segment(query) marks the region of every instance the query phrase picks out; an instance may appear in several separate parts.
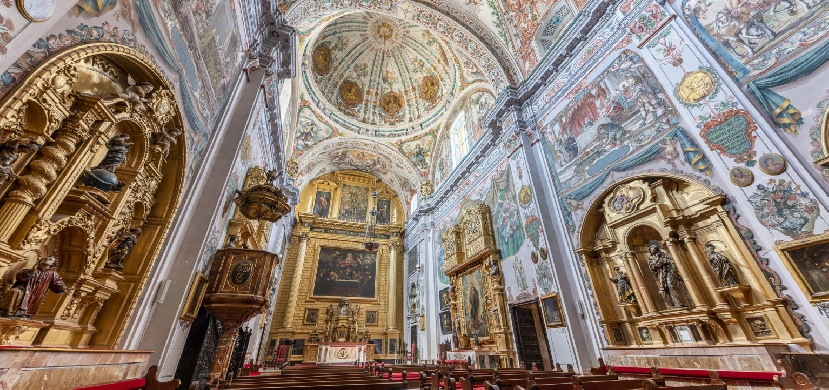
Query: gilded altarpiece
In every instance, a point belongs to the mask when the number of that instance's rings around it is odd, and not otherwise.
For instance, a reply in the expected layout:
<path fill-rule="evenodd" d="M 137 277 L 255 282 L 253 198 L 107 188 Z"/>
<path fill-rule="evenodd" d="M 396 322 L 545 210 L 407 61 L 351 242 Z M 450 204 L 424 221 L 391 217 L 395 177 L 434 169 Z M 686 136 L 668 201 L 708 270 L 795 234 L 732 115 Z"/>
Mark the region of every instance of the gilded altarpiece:
<path fill-rule="evenodd" d="M 458 351 L 475 351 L 476 354 L 497 356 L 500 367 L 513 367 L 515 363 L 515 355 L 509 322 L 509 315 L 504 290 L 503 278 L 500 268 L 500 251 L 496 248 L 491 217 L 491 212 L 486 204 L 479 202 L 470 204 L 462 209 L 458 223 L 443 231 L 444 266 L 451 286 L 449 291 L 453 338 Z"/>
<path fill-rule="evenodd" d="M 401 202 L 388 185 L 368 174 L 355 171 L 342 171 L 324 175 L 312 181 L 302 191 L 297 209 L 297 221 L 292 231 L 292 241 L 284 264 L 283 279 L 277 299 L 274 317 L 283 319 L 271 327 L 270 340 L 303 340 L 303 354 L 298 356 L 299 349 L 295 349 L 292 360 L 314 362 L 324 342 L 373 342 L 372 357 L 379 360 L 391 360 L 396 356 L 389 354 L 388 345 L 398 343 L 403 325 L 403 221 L 405 216 Z M 364 246 L 366 226 L 375 208 L 377 212 L 377 242 L 381 245 L 377 251 L 367 251 Z M 326 320 L 330 316 L 333 320 L 333 329 L 326 329 Z M 340 315 L 341 303 L 346 307 L 347 315 Z"/>
<path fill-rule="evenodd" d="M 786 344 L 798 344 L 808 349 L 811 341 L 802 337 L 787 310 L 785 300 L 778 297 L 723 207 L 726 196 L 682 179 L 670 177 L 643 177 L 615 185 L 598 198 L 586 216 L 577 251 L 583 258 L 595 294 L 597 309 L 609 344 L 604 353 L 617 365 L 641 365 L 632 349 L 646 348 L 649 356 L 688 355 L 668 364 L 689 364 L 699 360 L 698 354 L 708 355 L 712 347 L 728 347 L 731 354 L 752 361 L 755 369 L 774 369 L 772 354 L 787 350 Z M 728 364 L 717 362 L 718 368 L 729 368 Z M 681 347 L 687 352 L 679 353 L 676 347 Z"/>
<path fill-rule="evenodd" d="M 0 317 L 0 344 L 116 348 L 178 207 L 185 177 L 186 153 L 182 117 L 171 85 L 149 58 L 125 46 L 105 43 L 77 45 L 45 61 L 0 102 L 0 146 L 3 156 L 0 184 L 0 271 L 3 293 L 7 291 L 18 272 L 33 267 L 38 258 L 54 256 L 59 260 L 56 270 L 67 286 L 62 294 L 48 293 L 31 319 Z"/>

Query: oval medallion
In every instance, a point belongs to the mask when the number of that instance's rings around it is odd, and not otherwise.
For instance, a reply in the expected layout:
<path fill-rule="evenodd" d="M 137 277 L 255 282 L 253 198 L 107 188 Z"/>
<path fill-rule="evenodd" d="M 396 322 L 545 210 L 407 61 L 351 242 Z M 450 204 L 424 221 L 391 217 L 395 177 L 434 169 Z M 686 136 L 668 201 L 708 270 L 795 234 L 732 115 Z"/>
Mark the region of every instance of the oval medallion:
<path fill-rule="evenodd" d="M 346 80 L 340 86 L 338 90 L 339 97 L 340 99 L 346 107 L 351 108 L 358 106 L 363 100 L 363 92 L 360 86 L 355 82 Z"/>
<path fill-rule="evenodd" d="M 532 191 L 530 187 L 526 185 L 522 186 L 519 192 L 519 201 L 521 205 L 527 207 L 525 206 L 529 205 L 532 200 Z"/>
<path fill-rule="evenodd" d="M 740 187 L 745 187 L 750 185 L 754 182 L 754 177 L 752 171 L 745 167 L 741 166 L 736 166 L 731 169 L 729 173 L 729 177 L 732 183 Z"/>
<path fill-rule="evenodd" d="M 698 70 L 686 74 L 678 85 L 676 93 L 679 98 L 684 102 L 690 104 L 694 104 L 699 102 L 711 94 L 716 86 L 716 80 L 712 74 L 704 70 Z"/>
<path fill-rule="evenodd" d="M 314 50 L 312 56 L 312 67 L 315 74 L 320 75 L 325 75 L 329 73 L 331 66 L 331 49 L 324 43 L 317 46 Z"/>
<path fill-rule="evenodd" d="M 231 270 L 230 275 L 230 282 L 235 285 L 241 285 L 247 282 L 250 278 L 251 274 L 253 270 L 253 263 L 249 260 L 243 260 L 234 265 Z"/>
<path fill-rule="evenodd" d="M 54 13 L 56 9 L 57 0 L 18 0 L 17 3 L 19 10 L 24 17 L 34 22 L 42 22 L 48 20 Z"/>
<path fill-rule="evenodd" d="M 402 97 L 398 94 L 394 92 L 388 92 L 381 97 L 380 104 L 380 108 L 390 117 L 396 117 L 402 111 L 403 107 L 403 101 Z"/>
<path fill-rule="evenodd" d="M 782 174 L 786 169 L 786 161 L 781 155 L 774 153 L 765 153 L 759 157 L 758 162 L 759 169 L 763 172 L 767 174 L 772 176 Z"/>
<path fill-rule="evenodd" d="M 439 80 L 436 76 L 432 75 L 428 75 L 422 78 L 419 97 L 423 100 L 428 102 L 433 103 L 437 100 L 439 93 Z"/>

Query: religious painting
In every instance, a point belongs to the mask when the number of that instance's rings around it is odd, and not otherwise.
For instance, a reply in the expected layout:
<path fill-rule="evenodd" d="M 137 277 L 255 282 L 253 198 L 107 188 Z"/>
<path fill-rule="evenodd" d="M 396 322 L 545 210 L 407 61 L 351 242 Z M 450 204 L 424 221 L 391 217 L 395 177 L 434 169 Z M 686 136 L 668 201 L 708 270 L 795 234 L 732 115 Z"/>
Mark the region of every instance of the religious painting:
<path fill-rule="evenodd" d="M 395 355 L 393 354 L 397 354 L 397 339 L 395 338 L 391 338 L 393 339 L 389 339 L 389 347 L 388 354 Z"/>
<path fill-rule="evenodd" d="M 541 305 L 543 309 L 545 323 L 547 327 L 561 327 L 565 326 L 564 317 L 557 292 L 546 296 L 541 297 Z"/>
<path fill-rule="evenodd" d="M 621 328 L 615 327 L 610 329 L 611 334 L 613 338 L 614 343 L 617 344 L 625 344 L 625 341 L 624 334 Z"/>
<path fill-rule="evenodd" d="M 771 180 L 766 184 L 758 184 L 756 192 L 749 197 L 749 201 L 753 206 L 755 214 L 762 225 L 770 229 L 776 230 L 790 237 L 795 238 L 813 233 L 815 222 L 820 212 L 818 202 L 793 182 L 781 179 L 779 180 Z"/>
<path fill-rule="evenodd" d="M 781 156 L 777 154 L 773 153 L 765 153 L 759 157 L 758 162 L 758 166 L 762 172 L 773 176 L 778 175 L 784 172 L 786 168 L 786 160 Z"/>
<path fill-rule="evenodd" d="M 365 222 L 367 214 L 369 189 L 365 187 L 349 185 L 342 185 L 342 193 L 340 201 L 339 219 L 354 222 Z"/>
<path fill-rule="evenodd" d="M 408 252 L 406 256 L 407 262 L 407 268 L 406 273 L 410 273 L 414 272 L 417 268 L 419 263 L 419 255 L 418 246 L 416 243 Z"/>
<path fill-rule="evenodd" d="M 190 289 L 180 319 L 190 322 L 194 321 L 201 306 L 208 284 L 208 280 L 206 276 L 198 272 L 197 272 L 194 280 L 190 287 Z"/>
<path fill-rule="evenodd" d="M 451 313 L 448 311 L 444 311 L 439 313 L 440 326 L 442 334 L 448 334 L 452 333 L 452 322 Z"/>
<path fill-rule="evenodd" d="M 752 184 L 754 180 L 754 176 L 751 170 L 745 167 L 741 166 L 736 166 L 731 169 L 729 173 L 729 178 L 732 183 L 740 187 L 744 187 L 748 186 Z"/>
<path fill-rule="evenodd" d="M 304 324 L 316 324 L 318 320 L 319 313 L 319 309 L 313 308 L 315 309 L 306 309 L 306 311 L 304 320 Z"/>
<path fill-rule="evenodd" d="M 582 88 L 571 91 L 572 99 L 554 118 L 548 120 L 543 132 L 550 148 L 551 162 L 557 179 L 554 183 L 562 192 L 582 185 L 597 177 L 608 175 L 611 168 L 640 149 L 650 144 L 678 126 L 677 112 L 657 78 L 639 55 L 626 49 L 598 76 Z"/>
<path fill-rule="evenodd" d="M 820 236 L 807 238 L 803 240 L 784 243 L 775 247 L 775 249 L 800 287 L 811 302 L 829 301 L 829 235 L 824 234 Z"/>
<path fill-rule="evenodd" d="M 377 204 L 377 211 L 376 224 L 389 224 L 390 222 L 391 204 L 391 200 L 387 199 L 378 199 Z"/>
<path fill-rule="evenodd" d="M 331 192 L 325 191 L 317 191 L 314 206 L 313 213 L 317 216 L 323 218 L 328 218 L 331 204 Z"/>
<path fill-rule="evenodd" d="M 439 298 L 440 310 L 444 310 L 448 309 L 449 306 L 451 301 L 449 292 L 449 288 L 448 287 L 439 291 Z"/>
<path fill-rule="evenodd" d="M 372 342 L 374 346 L 374 354 L 377 355 L 382 355 L 383 353 L 383 346 L 384 340 L 382 339 L 373 339 Z"/>
<path fill-rule="evenodd" d="M 331 138 L 335 133 L 332 127 L 328 124 L 310 107 L 308 102 L 301 102 L 297 117 L 297 123 L 295 149 L 300 152 L 310 149 L 314 145 L 324 140 Z"/>
<path fill-rule="evenodd" d="M 471 136 L 471 144 L 475 145 L 478 140 L 483 136 L 484 132 L 481 123 L 484 118 L 494 106 L 495 98 L 490 91 L 484 90 L 480 92 L 476 92 L 469 97 L 468 104 L 465 104 L 466 116 L 467 134 Z"/>
<path fill-rule="evenodd" d="M 374 310 L 367 310 L 366 313 L 365 325 L 367 326 L 374 325 L 378 325 L 378 311 Z"/>
<path fill-rule="evenodd" d="M 375 298 L 377 265 L 376 258 L 376 253 L 348 249 L 328 248 L 320 248 L 313 292 L 313 296 L 329 296 L 342 297 Z"/>
<path fill-rule="evenodd" d="M 492 219 L 497 246 L 501 251 L 502 258 L 506 258 L 516 254 L 525 241 L 525 232 L 521 220 L 517 197 L 513 182 L 512 171 L 508 163 L 492 176 L 489 190 L 484 201 L 492 211 Z"/>
<path fill-rule="evenodd" d="M 641 327 L 637 328 L 640 339 L 642 343 L 651 344 L 653 341 L 649 328 L 645 327 Z"/>
<path fill-rule="evenodd" d="M 303 355 L 304 344 L 305 340 L 303 339 L 295 339 L 294 341 L 293 339 L 292 350 L 291 355 Z"/>
<path fill-rule="evenodd" d="M 465 309 L 463 314 L 466 327 L 466 334 L 471 337 L 477 332 L 478 337 L 489 337 L 489 331 L 487 319 L 487 314 L 484 301 L 485 295 L 483 288 L 483 284 L 482 275 L 480 270 L 476 270 L 461 277 L 461 288 L 463 296 L 462 307 Z"/>
<path fill-rule="evenodd" d="M 776 333 L 769 323 L 765 315 L 761 314 L 754 314 L 750 315 L 746 315 L 745 319 L 749 326 L 755 338 L 760 339 L 776 338 L 777 337 Z"/>
<path fill-rule="evenodd" d="M 825 17 L 829 2 L 816 0 L 786 1 L 742 0 L 738 1 L 716 0 L 687 0 L 684 4 L 684 12 L 691 26 L 703 41 L 740 81 L 744 81 L 747 76 L 761 73 L 813 44 L 826 35 Z"/>

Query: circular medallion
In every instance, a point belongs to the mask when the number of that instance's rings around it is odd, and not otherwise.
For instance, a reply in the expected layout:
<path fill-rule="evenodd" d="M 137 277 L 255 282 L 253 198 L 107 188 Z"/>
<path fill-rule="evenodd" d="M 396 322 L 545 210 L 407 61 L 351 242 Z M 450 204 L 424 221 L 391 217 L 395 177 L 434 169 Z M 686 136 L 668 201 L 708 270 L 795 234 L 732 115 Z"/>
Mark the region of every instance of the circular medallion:
<path fill-rule="evenodd" d="M 761 171 L 767 174 L 772 176 L 782 174 L 786 169 L 786 160 L 781 156 L 777 154 L 773 153 L 765 153 L 759 157 L 758 161 L 758 165 Z"/>
<path fill-rule="evenodd" d="M 24 17 L 34 22 L 43 22 L 49 19 L 54 13 L 56 9 L 57 0 L 18 0 L 17 3 L 19 10 Z"/>
<path fill-rule="evenodd" d="M 380 108 L 390 117 L 396 117 L 402 111 L 403 107 L 403 98 L 398 94 L 394 92 L 388 92 L 383 95 L 380 100 Z"/>
<path fill-rule="evenodd" d="M 523 186 L 522 186 L 519 192 L 519 201 L 522 206 L 526 206 L 529 205 L 532 200 L 532 191 L 530 187 L 526 185 L 525 185 Z"/>
<path fill-rule="evenodd" d="M 235 264 L 232 268 L 230 274 L 230 282 L 235 285 L 242 285 L 247 282 L 250 278 L 251 274 L 253 270 L 253 263 L 249 260 L 244 260 Z"/>
<path fill-rule="evenodd" d="M 750 185 L 753 183 L 754 177 L 752 171 L 745 167 L 741 166 L 736 166 L 729 171 L 729 177 L 732 183 L 740 187 L 745 187 Z"/>
<path fill-rule="evenodd" d="M 376 34 L 377 38 L 381 41 L 387 41 L 393 37 L 394 33 L 394 28 L 391 24 L 386 21 L 382 21 L 377 25 L 376 30 Z"/>
<path fill-rule="evenodd" d="M 355 82 L 346 80 L 339 86 L 338 93 L 340 99 L 346 107 L 351 108 L 355 107 L 362 103 L 363 99 L 363 92 L 360 86 Z"/>
<path fill-rule="evenodd" d="M 542 248 L 539 249 L 539 254 L 542 259 L 546 260 L 548 256 L 548 252 L 547 249 L 542 247 Z"/>
<path fill-rule="evenodd" d="M 691 104 L 697 103 L 711 94 L 716 86 L 716 81 L 713 75 L 707 71 L 703 70 L 698 70 L 686 74 L 678 85 L 676 92 L 679 99 L 686 103 Z"/>
<path fill-rule="evenodd" d="M 428 75 L 422 78 L 419 97 L 423 100 L 428 102 L 433 103 L 437 100 L 439 94 L 439 90 L 440 84 L 439 80 L 436 76 L 432 75 Z"/>
<path fill-rule="evenodd" d="M 336 353 L 336 357 L 339 359 L 346 359 L 348 356 L 348 350 L 345 348 L 340 348 Z"/>
<path fill-rule="evenodd" d="M 325 75 L 329 73 L 331 66 L 331 49 L 324 43 L 317 46 L 314 50 L 312 56 L 312 67 L 315 74 L 320 75 Z"/>

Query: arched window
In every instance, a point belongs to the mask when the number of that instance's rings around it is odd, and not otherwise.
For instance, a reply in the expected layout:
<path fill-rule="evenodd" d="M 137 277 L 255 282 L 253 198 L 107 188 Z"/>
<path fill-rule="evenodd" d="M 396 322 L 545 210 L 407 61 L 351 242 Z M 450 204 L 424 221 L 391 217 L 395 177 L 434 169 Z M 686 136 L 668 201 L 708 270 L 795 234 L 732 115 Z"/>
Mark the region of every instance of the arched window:
<path fill-rule="evenodd" d="M 452 168 L 456 167 L 469 150 L 470 139 L 468 133 L 466 117 L 465 112 L 461 111 L 457 116 L 450 129 L 450 134 L 452 145 L 451 155 L 452 157 Z"/>
<path fill-rule="evenodd" d="M 412 198 L 410 205 L 410 213 L 408 214 L 412 215 L 418 207 L 419 197 L 417 193 L 415 193 Z"/>

